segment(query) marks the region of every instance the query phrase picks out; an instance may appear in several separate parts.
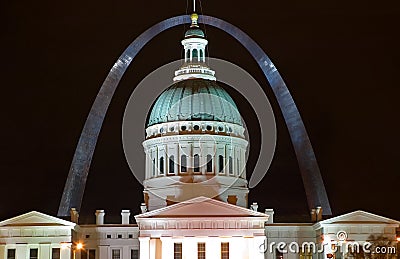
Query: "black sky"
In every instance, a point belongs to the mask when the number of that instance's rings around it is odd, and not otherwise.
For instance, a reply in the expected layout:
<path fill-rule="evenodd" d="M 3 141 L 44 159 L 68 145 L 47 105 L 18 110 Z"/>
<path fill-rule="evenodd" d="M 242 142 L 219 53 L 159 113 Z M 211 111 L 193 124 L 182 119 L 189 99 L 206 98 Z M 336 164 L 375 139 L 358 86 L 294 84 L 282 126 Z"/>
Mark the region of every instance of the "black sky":
<path fill-rule="evenodd" d="M 260 45 L 273 61 L 289 87 L 309 133 L 335 214 L 361 209 L 400 220 L 399 197 L 400 186 L 399 145 L 399 97 L 400 41 L 399 30 L 400 8 L 397 0 L 387 1 L 251 1 L 203 0 L 202 5 L 204 14 L 216 16 L 241 28 Z M 0 220 L 32 209 L 55 215 L 78 138 L 88 113 L 100 86 L 112 65 L 128 44 L 149 27 L 169 17 L 186 13 L 186 0 L 159 1 L 21 1 L 2 1 L 0 5 L 1 37 L 1 130 L 3 139 L 0 143 L 1 171 L 0 198 Z M 142 188 L 130 172 L 123 153 L 121 138 L 122 117 L 128 99 L 135 86 L 151 71 L 164 64 L 181 58 L 181 41 L 185 27 L 180 26 L 159 35 L 137 56 L 124 77 L 114 97 L 103 127 L 94 157 L 85 194 L 82 213 L 93 215 L 95 208 L 103 208 L 111 215 L 119 215 L 120 209 L 128 208 L 138 213 Z M 277 151 L 269 172 L 261 184 L 251 191 L 250 201 L 258 201 L 261 208 L 273 207 L 278 215 L 307 214 L 306 200 L 296 160 L 284 122 L 271 91 L 257 66 L 245 49 L 222 31 L 207 26 L 210 56 L 228 60 L 246 69 L 265 87 L 276 116 L 278 129 Z M 257 122 L 250 115 L 249 120 L 253 134 L 249 173 L 257 157 Z M 229 90 L 243 111 L 251 112 L 251 108 L 234 90 Z"/>

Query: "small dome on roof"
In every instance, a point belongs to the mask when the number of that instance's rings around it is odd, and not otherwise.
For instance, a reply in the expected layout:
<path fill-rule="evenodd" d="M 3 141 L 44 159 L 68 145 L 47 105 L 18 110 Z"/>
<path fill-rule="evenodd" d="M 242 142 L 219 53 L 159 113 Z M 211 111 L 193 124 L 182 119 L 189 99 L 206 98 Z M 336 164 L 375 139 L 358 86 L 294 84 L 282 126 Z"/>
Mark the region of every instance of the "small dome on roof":
<path fill-rule="evenodd" d="M 192 27 L 188 29 L 185 34 L 185 38 L 195 37 L 199 37 L 204 38 L 205 36 L 204 32 L 203 31 L 203 30 L 198 27 Z"/>

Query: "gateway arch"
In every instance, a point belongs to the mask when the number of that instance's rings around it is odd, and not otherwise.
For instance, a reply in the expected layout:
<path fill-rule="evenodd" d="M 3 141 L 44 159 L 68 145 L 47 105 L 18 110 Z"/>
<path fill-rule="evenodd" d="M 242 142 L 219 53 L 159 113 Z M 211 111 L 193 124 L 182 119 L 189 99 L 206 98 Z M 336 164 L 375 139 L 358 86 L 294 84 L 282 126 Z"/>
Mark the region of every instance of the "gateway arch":
<path fill-rule="evenodd" d="M 89 113 L 76 148 L 59 207 L 58 216 L 68 216 L 71 208 L 76 208 L 80 210 L 89 171 L 94 152 L 102 125 L 111 100 L 118 85 L 127 68 L 135 57 L 146 44 L 158 34 L 172 27 L 190 23 L 190 15 L 183 15 L 167 19 L 151 27 L 133 41 L 118 59 L 111 69 L 101 87 Z M 331 208 L 325 188 L 311 143 L 301 117 L 293 99 L 285 83 L 276 68 L 260 46 L 245 33 L 230 23 L 214 17 L 201 15 L 198 22 L 221 29 L 236 39 L 248 50 L 263 72 L 272 89 L 278 103 L 288 129 L 292 144 L 294 148 L 303 182 L 309 208 L 322 207 L 324 215 L 332 215 Z"/>

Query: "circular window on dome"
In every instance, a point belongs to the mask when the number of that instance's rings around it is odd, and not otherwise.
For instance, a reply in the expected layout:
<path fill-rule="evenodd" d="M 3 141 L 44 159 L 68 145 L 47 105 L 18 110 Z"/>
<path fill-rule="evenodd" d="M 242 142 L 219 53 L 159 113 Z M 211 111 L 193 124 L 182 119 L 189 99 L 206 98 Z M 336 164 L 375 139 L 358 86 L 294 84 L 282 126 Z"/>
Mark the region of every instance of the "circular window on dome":
<path fill-rule="evenodd" d="M 184 131 L 186 131 L 187 127 L 185 126 L 181 126 L 181 130 Z"/>
<path fill-rule="evenodd" d="M 159 133 L 161 133 L 165 132 L 164 131 L 163 127 L 162 129 L 161 127 L 159 131 L 161 132 Z"/>
<path fill-rule="evenodd" d="M 222 132 L 224 129 L 222 126 L 219 126 L 218 129 L 218 131 Z"/>
<path fill-rule="evenodd" d="M 193 128 L 195 131 L 196 129 L 196 131 L 200 129 L 199 125 L 195 125 Z"/>
<path fill-rule="evenodd" d="M 209 131 L 213 130 L 212 129 L 212 126 L 211 125 L 207 125 L 206 129 Z"/>
<path fill-rule="evenodd" d="M 231 133 L 233 132 L 232 128 L 230 127 L 229 126 L 228 132 Z"/>
<path fill-rule="evenodd" d="M 170 131 L 173 132 L 175 129 L 175 127 L 170 127 Z"/>

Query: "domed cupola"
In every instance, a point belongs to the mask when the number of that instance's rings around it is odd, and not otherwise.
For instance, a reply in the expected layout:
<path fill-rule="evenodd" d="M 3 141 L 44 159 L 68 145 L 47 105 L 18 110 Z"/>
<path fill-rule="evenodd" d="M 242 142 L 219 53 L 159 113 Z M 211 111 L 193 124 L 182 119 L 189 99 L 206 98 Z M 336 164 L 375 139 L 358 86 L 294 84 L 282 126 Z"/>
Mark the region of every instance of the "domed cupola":
<path fill-rule="evenodd" d="M 197 21 L 198 19 L 198 15 L 194 13 L 191 17 L 192 23 L 190 27 L 186 32 L 185 35 L 185 39 L 192 38 L 205 38 L 205 35 L 203 31 L 198 25 Z"/>
<path fill-rule="evenodd" d="M 201 79 L 192 79 L 177 82 L 164 91 L 157 99 L 151 111 L 147 126 L 148 127 L 161 123 L 183 121 L 202 121 L 225 122 L 242 126 L 242 120 L 236 105 L 228 93 L 214 81 Z"/>
<path fill-rule="evenodd" d="M 247 142 L 241 117 L 237 107 L 230 95 L 221 87 L 217 83 L 214 71 L 206 65 L 206 47 L 208 43 L 203 32 L 198 25 L 198 14 L 191 14 L 191 27 L 186 32 L 182 42 L 185 52 L 185 59 L 182 66 L 175 73 L 174 84 L 165 90 L 157 99 L 151 109 L 146 126 L 146 139 L 143 143 L 146 159 L 144 189 L 145 200 L 148 210 L 152 210 L 200 196 L 206 196 L 247 208 L 247 196 L 248 192 L 245 168 Z"/>

